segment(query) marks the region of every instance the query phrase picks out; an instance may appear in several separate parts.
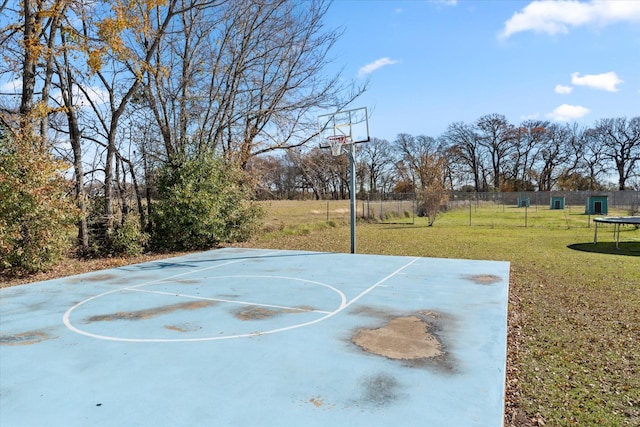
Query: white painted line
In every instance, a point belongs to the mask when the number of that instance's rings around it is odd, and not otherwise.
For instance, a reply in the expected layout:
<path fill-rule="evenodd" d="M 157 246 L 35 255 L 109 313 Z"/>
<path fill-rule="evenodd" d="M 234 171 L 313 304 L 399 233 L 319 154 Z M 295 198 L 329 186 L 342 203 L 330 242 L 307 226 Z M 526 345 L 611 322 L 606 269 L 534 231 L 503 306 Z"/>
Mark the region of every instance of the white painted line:
<path fill-rule="evenodd" d="M 167 278 L 158 279 L 146 282 L 130 287 L 126 287 L 113 290 L 102 293 L 86 299 L 74 305 L 65 312 L 63 316 L 63 322 L 68 329 L 79 334 L 93 336 L 93 334 L 90 334 L 75 327 L 70 321 L 70 314 L 77 308 L 86 303 L 104 296 L 126 290 L 132 290 L 141 287 L 146 286 L 186 275 L 209 270 L 237 263 L 244 261 L 247 258 L 243 258 L 229 261 L 200 269 L 192 270 L 174 275 Z M 269 252 L 266 254 L 260 256 L 268 256 L 272 254 L 276 254 L 278 252 Z"/>
<path fill-rule="evenodd" d="M 129 287 L 117 289 L 94 296 L 78 303 L 65 312 L 63 319 L 65 325 L 71 330 L 82 335 L 104 340 L 126 342 L 166 343 L 171 342 L 198 342 L 253 337 L 277 333 L 314 325 L 330 318 L 341 312 L 364 296 L 419 260 L 419 258 L 415 258 L 408 263 L 383 278 L 359 294 L 348 302 L 343 292 L 333 286 L 320 282 L 289 277 L 281 276 L 249 275 L 217 276 L 214 278 L 227 278 L 234 277 L 255 278 L 266 277 L 300 281 L 327 287 L 340 295 L 341 301 L 340 306 L 332 312 L 314 311 L 325 315 L 316 319 L 306 322 L 266 331 L 224 336 L 192 338 L 175 339 L 153 338 L 125 338 L 100 335 L 81 330 L 72 325 L 69 319 L 71 312 L 81 305 L 106 295 L 127 290 L 146 292 L 156 292 L 152 291 L 139 290 L 138 288 L 157 283 L 165 282 L 174 278 L 239 262 L 243 260 L 236 260 L 222 264 L 191 271 Z M 167 293 L 172 296 L 176 293 Z"/>
<path fill-rule="evenodd" d="M 364 296 L 377 287 L 402 271 L 416 262 L 420 258 L 414 258 L 411 262 L 401 267 L 395 271 L 374 284 L 368 288 L 346 304 L 344 308 L 349 306 Z"/>
<path fill-rule="evenodd" d="M 346 296 L 338 289 L 330 285 L 321 282 L 293 277 L 262 275 L 227 275 L 223 276 L 218 276 L 208 277 L 209 279 L 216 278 L 274 278 L 297 281 L 305 283 L 319 285 L 327 288 L 338 294 L 340 299 L 340 305 L 336 310 L 331 312 L 321 311 L 308 311 L 312 313 L 326 314 L 318 319 L 303 323 L 292 325 L 278 329 L 234 335 L 194 338 L 169 339 L 159 338 L 126 338 L 101 335 L 82 330 L 74 326 L 69 320 L 70 314 L 74 309 L 83 304 L 103 296 L 117 292 L 128 291 L 144 291 L 137 288 L 162 282 L 157 280 L 130 287 L 122 288 L 91 297 L 77 304 L 66 312 L 63 318 L 66 326 L 76 333 L 98 339 L 113 341 L 130 342 L 154 342 L 156 343 L 213 341 L 227 339 L 252 337 L 285 331 L 317 323 L 331 317 L 343 309 L 346 305 Z M 161 280 L 165 281 L 185 274 L 180 274 Z M 209 267 L 198 271 L 206 270 L 214 267 Z M 175 293 L 167 293 L 170 295 L 175 295 Z"/>
<path fill-rule="evenodd" d="M 173 296 L 194 299 L 212 301 L 228 303 L 241 305 L 265 307 L 304 312 L 314 312 L 326 314 L 331 312 L 321 310 L 311 309 L 306 309 L 298 307 L 293 307 L 259 303 L 235 300 L 221 299 L 219 298 L 205 297 L 185 294 L 141 289 L 128 289 L 132 291 L 142 292 Z"/>

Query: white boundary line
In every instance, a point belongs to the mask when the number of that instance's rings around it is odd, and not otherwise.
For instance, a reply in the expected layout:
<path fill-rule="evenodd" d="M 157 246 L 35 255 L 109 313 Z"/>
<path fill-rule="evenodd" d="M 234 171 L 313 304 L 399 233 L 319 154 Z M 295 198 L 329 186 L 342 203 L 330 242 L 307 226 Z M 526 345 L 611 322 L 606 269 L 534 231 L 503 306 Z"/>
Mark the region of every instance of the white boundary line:
<path fill-rule="evenodd" d="M 395 271 L 379 281 L 361 293 L 353 299 L 346 304 L 345 308 L 349 306 L 364 296 L 377 287 L 381 285 L 392 277 L 398 274 L 403 270 L 407 268 L 416 262 L 420 258 L 414 258 L 411 262 L 401 267 Z"/>

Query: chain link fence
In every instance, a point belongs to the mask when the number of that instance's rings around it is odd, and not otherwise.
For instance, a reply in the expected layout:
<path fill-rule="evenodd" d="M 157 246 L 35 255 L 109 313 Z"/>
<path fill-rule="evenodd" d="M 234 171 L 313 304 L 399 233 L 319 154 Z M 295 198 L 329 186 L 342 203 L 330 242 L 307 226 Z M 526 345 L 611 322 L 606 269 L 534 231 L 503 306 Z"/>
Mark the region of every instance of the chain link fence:
<path fill-rule="evenodd" d="M 417 197 L 415 193 L 368 193 L 366 200 L 361 200 L 362 208 L 361 217 L 368 220 L 389 224 L 415 224 L 415 217 L 421 214 L 417 202 Z"/>
<path fill-rule="evenodd" d="M 442 212 L 455 209 L 469 210 L 469 221 L 476 225 L 483 225 L 488 219 L 475 217 L 479 208 L 489 208 L 490 212 L 508 217 L 529 215 L 529 218 L 516 220 L 518 224 L 524 221 L 535 220 L 535 212 L 558 209 L 565 215 L 584 217 L 578 222 L 589 225 L 590 219 L 587 210 L 587 200 L 591 197 L 606 197 L 608 204 L 608 215 L 640 216 L 640 191 L 602 191 L 598 192 L 580 191 L 552 191 L 550 192 L 520 192 L 498 193 L 448 192 L 442 200 L 448 200 L 441 208 Z M 415 193 L 365 193 L 359 195 L 356 205 L 356 217 L 383 224 L 415 224 L 416 218 L 424 216 L 419 195 Z M 336 221 L 349 221 L 349 200 L 326 200 L 314 202 L 319 206 L 313 211 L 320 218 Z M 562 200 L 560 209 L 556 203 L 558 199 Z"/>
<path fill-rule="evenodd" d="M 460 205 L 467 205 L 470 201 L 480 204 L 492 203 L 496 205 L 523 207 L 521 201 L 528 200 L 528 207 L 536 209 L 541 208 L 552 209 L 552 199 L 562 198 L 564 209 L 577 212 L 581 209 L 586 213 L 587 200 L 591 197 L 602 197 L 607 199 L 609 208 L 629 211 L 627 215 L 640 215 L 640 191 L 567 191 L 531 192 L 478 193 L 462 192 L 451 192 L 447 208 L 454 208 Z"/>
<path fill-rule="evenodd" d="M 553 191 L 549 192 L 518 192 L 498 193 L 449 192 L 441 199 L 448 201 L 441 206 L 441 211 L 456 209 L 469 209 L 469 222 L 472 223 L 477 210 L 484 207 L 497 214 L 513 214 L 510 216 L 523 216 L 525 226 L 530 223 L 528 216 L 538 211 L 561 210 L 565 216 L 584 216 L 584 220 L 578 221 L 589 226 L 591 221 L 590 215 L 594 214 L 636 216 L 640 215 L 640 191 Z M 358 217 L 385 224 L 415 224 L 415 218 L 424 216 L 420 195 L 413 193 L 368 193 L 358 201 Z M 605 199 L 609 208 L 603 211 L 591 212 L 587 209 L 589 198 Z M 487 218 L 477 218 L 486 222 Z"/>

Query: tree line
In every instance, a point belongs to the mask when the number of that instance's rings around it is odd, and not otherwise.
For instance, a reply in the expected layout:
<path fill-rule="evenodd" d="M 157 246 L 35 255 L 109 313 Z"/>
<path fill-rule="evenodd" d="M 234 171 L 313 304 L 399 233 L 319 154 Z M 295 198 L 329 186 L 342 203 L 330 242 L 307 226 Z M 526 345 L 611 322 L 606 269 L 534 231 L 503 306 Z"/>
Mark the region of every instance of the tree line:
<path fill-rule="evenodd" d="M 176 215 L 176 208 L 186 209 L 182 199 L 207 198 L 203 192 L 224 189 L 226 193 L 202 208 L 201 223 L 234 230 L 215 236 L 198 227 L 208 238 L 181 239 L 181 243 L 202 242 L 203 246 L 247 235 L 240 231 L 255 216 L 246 212 L 243 199 L 251 199 L 252 181 L 246 173 L 248 162 L 256 156 L 302 146 L 315 136 L 317 111 L 341 109 L 359 96 L 368 84 L 345 80 L 340 73 L 328 73 L 329 52 L 342 31 L 326 27 L 323 21 L 331 2 L 314 0 L 302 3 L 289 0 L 169 0 L 147 1 L 8 0 L 0 3 L 0 83 L 0 150 L 3 193 L 20 195 L 2 198 L 5 228 L 0 227 L 1 268 L 17 264 L 26 247 L 34 249 L 31 260 L 47 256 L 33 247 L 32 242 L 50 239 L 45 233 L 37 234 L 23 209 L 28 198 L 34 206 L 46 206 L 61 226 L 74 217 L 78 229 L 77 248 L 81 255 L 118 253 L 136 246 L 145 236 L 163 246 L 175 242 L 159 235 L 189 215 Z M 24 178 L 26 172 L 39 176 L 31 182 L 39 189 L 18 190 L 10 185 Z M 59 198 L 57 187 L 72 203 L 71 208 L 48 203 Z M 53 165 L 41 170 L 24 167 L 36 162 Z M 59 181 L 59 176 L 67 176 L 70 187 Z M 166 203 L 153 204 L 152 194 Z M 167 207 L 167 197 L 175 203 Z"/>
<path fill-rule="evenodd" d="M 247 238 L 253 231 L 260 210 L 252 203 L 257 193 L 262 197 L 349 197 L 346 157 L 332 157 L 317 147 L 317 114 L 347 108 L 366 90 L 368 82 L 350 81 L 337 72 L 330 73 L 331 49 L 343 31 L 324 25 L 330 1 L 255 0 L 158 0 L 150 1 L 6 0 L 0 6 L 0 270 L 42 270 L 66 252 L 64 244 L 71 230 L 76 230 L 72 245 L 80 256 L 131 254 L 147 249 L 195 249 Z M 476 191 L 504 191 L 531 185 L 542 189 L 566 185 L 578 188 L 601 185 L 605 176 L 617 174 L 620 189 L 638 185 L 638 118 L 602 120 L 586 130 L 544 122 L 527 122 L 515 127 L 495 113 L 470 124 L 454 123 L 438 138 L 400 134 L 395 141 L 374 140 L 357 146 L 356 158 L 359 192 L 401 192 L 469 187 Z"/>
<path fill-rule="evenodd" d="M 356 145 L 355 163 L 359 193 L 394 193 L 419 192 L 428 188 L 437 191 L 469 191 L 482 192 L 505 191 L 600 190 L 608 189 L 625 190 L 640 190 L 640 117 L 599 119 L 592 126 L 580 127 L 575 124 L 562 124 L 539 120 L 529 120 L 517 125 L 512 124 L 501 114 L 490 114 L 481 117 L 473 123 L 456 122 L 449 125 L 444 133 L 437 137 L 401 133 L 392 141 L 373 137 L 370 142 Z M 257 179 L 263 198 L 345 198 L 348 192 L 348 162 L 345 155 L 333 158 L 324 149 L 307 147 L 291 150 L 282 156 L 265 156 L 252 159 L 250 166 Z"/>

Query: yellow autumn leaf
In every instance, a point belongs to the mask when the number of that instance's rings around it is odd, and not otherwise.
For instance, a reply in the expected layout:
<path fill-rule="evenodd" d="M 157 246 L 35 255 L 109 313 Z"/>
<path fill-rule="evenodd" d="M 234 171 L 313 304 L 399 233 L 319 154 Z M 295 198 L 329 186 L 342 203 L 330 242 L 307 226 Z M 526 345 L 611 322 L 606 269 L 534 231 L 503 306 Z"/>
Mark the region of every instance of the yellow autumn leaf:
<path fill-rule="evenodd" d="M 95 72 L 100 71 L 102 64 L 102 55 L 100 51 L 98 50 L 89 50 L 88 53 L 88 59 L 87 63 L 91 69 Z"/>

